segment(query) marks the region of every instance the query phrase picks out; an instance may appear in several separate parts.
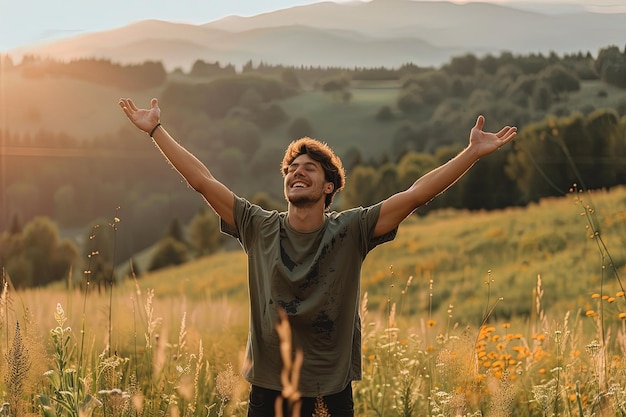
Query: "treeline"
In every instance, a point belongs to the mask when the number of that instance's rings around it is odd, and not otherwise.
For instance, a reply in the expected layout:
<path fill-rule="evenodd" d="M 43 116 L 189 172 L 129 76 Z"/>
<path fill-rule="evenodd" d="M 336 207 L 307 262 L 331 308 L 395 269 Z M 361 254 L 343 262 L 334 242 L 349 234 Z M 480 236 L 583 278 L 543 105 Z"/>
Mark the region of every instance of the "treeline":
<path fill-rule="evenodd" d="M 481 58 L 471 54 L 452 58 L 450 62 L 439 69 L 449 75 L 462 77 L 476 75 L 479 71 L 488 75 L 495 75 L 508 66 L 513 66 L 521 75 L 537 74 L 549 67 L 558 64 L 570 71 L 575 78 L 582 80 L 591 80 L 598 79 L 621 88 L 626 88 L 626 47 L 622 50 L 614 45 L 599 50 L 595 59 L 590 52 L 585 53 L 567 54 L 561 57 L 554 53 L 547 55 L 541 54 L 515 55 L 510 52 L 504 52 L 497 56 L 489 54 Z M 122 65 L 106 59 L 86 58 L 71 60 L 67 62 L 30 55 L 23 56 L 19 64 L 15 64 L 10 55 L 2 55 L 3 70 L 19 70 L 24 76 L 33 77 L 51 76 L 72 78 L 99 84 L 115 86 L 125 89 L 143 89 L 161 85 L 166 81 L 167 73 L 161 62 L 148 62 L 132 65 Z M 249 60 L 241 69 L 239 73 L 276 74 L 291 72 L 303 81 L 313 82 L 339 74 L 346 75 L 350 80 L 363 81 L 400 80 L 409 75 L 430 71 L 435 68 L 421 67 L 408 63 L 398 68 L 388 68 L 383 66 L 376 68 L 353 67 L 355 68 L 274 65 L 261 62 L 257 64 Z M 186 75 L 202 78 L 216 78 L 238 74 L 234 65 L 197 60 Z M 185 74 L 181 69 L 176 69 L 174 73 Z M 455 87 L 462 87 L 458 79 Z"/>
<path fill-rule="evenodd" d="M 14 65 L 12 60 L 9 56 L 3 57 L 5 70 L 19 70 L 24 77 L 31 78 L 39 78 L 47 76 L 70 78 L 96 84 L 122 88 L 129 90 L 141 90 L 161 85 L 166 81 L 167 73 L 161 62 L 149 62 L 133 65 L 125 65 L 117 64 L 105 59 L 80 59 L 64 62 L 51 59 L 43 59 L 36 56 L 26 55 L 19 65 Z"/>
<path fill-rule="evenodd" d="M 128 88 L 162 87 L 162 100 L 168 104 L 168 129 L 235 191 L 269 208 L 284 209 L 278 164 L 283 150 L 263 141 L 283 129 L 291 139 L 313 133 L 316 126 L 304 117 L 290 118 L 283 101 L 315 89 L 349 105 L 357 83 L 392 81 L 398 86 L 395 103 L 381 103 L 378 113 L 368 116 L 382 126 L 390 126 L 388 151 L 375 157 L 364 155 L 357 143 L 341 155 L 348 170 L 347 188 L 338 196 L 335 209 L 373 203 L 409 186 L 417 178 L 453 157 L 466 143 L 468 131 L 481 112 L 494 127 L 514 123 L 521 131 L 514 144 L 481 161 L 457 184 L 419 212 L 445 207 L 488 209 L 527 204 L 546 196 L 563 195 L 574 183 L 586 188 L 606 188 L 626 183 L 626 93 L 625 89 L 626 52 L 614 46 L 602 49 L 595 58 L 589 53 L 560 56 L 502 54 L 481 58 L 471 55 L 457 57 L 437 70 L 408 64 L 396 69 L 286 67 L 249 62 L 238 73 L 232 66 L 198 61 L 188 73 L 165 74 L 160 62 L 127 67 L 96 59 L 61 63 L 31 57 L 7 69 L 33 76 L 69 77 Z M 183 186 L 177 173 L 163 168 L 162 158 L 149 142 L 133 140 L 138 132 L 130 125 L 116 133 L 90 138 L 76 138 L 44 131 L 29 136 L 3 131 L 3 146 L 24 149 L 40 149 L 38 154 L 3 157 L 7 208 L 14 221 L 3 233 L 20 237 L 15 231 L 41 215 L 52 219 L 64 231 L 110 225 L 113 217 L 121 219 L 116 228 L 116 256 L 102 256 L 99 270 L 108 271 L 106 264 L 130 259 L 138 252 L 160 241 L 154 266 L 186 261 L 191 254 L 205 254 L 216 248 L 202 249 L 199 243 L 191 244 L 192 234 L 211 236 L 216 230 L 197 233 L 205 202 Z M 570 103 L 569 97 L 590 81 L 604 86 L 587 101 Z M 6 238 L 0 251 L 2 266 L 25 258 L 12 252 Z M 85 255 L 90 239 L 83 235 L 75 253 Z M 612 94 L 623 97 L 607 107 L 597 105 Z M 182 234 L 171 223 L 179 217 Z M 21 267 L 6 267 L 13 276 Z"/>
<path fill-rule="evenodd" d="M 473 210 L 482 209 L 493 209 L 526 205 L 545 197 L 566 195 L 575 184 L 579 189 L 592 189 L 609 188 L 626 183 L 626 117 L 620 117 L 614 109 L 602 109 L 586 115 L 578 113 L 563 117 L 548 116 L 542 121 L 525 125 L 513 143 L 477 163 L 456 185 L 419 211 L 423 213 L 433 209 L 448 207 Z M 418 178 L 449 160 L 461 150 L 461 146 L 450 145 L 438 148 L 433 154 L 408 152 L 397 161 L 390 161 L 377 165 L 357 164 L 352 170 L 341 200 L 342 207 L 373 204 L 396 192 L 406 189 Z"/>

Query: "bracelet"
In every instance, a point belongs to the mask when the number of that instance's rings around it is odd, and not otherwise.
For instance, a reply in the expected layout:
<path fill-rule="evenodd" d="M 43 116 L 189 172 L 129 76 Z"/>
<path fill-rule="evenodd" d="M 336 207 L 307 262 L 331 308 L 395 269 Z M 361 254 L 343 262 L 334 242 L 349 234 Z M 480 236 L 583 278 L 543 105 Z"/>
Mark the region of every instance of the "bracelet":
<path fill-rule="evenodd" d="M 152 129 L 149 134 L 150 137 L 154 137 L 153 136 L 156 130 L 160 125 L 161 127 L 161 123 L 160 122 L 156 124 Z"/>

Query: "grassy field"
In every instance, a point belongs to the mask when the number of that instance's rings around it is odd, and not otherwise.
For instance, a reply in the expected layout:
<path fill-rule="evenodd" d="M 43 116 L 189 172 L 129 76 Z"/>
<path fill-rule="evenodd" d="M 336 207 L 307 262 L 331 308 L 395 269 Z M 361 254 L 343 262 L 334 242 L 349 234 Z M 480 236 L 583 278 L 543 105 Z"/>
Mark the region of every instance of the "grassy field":
<path fill-rule="evenodd" d="M 607 292 L 621 291 L 613 272 L 623 273 L 626 257 L 622 250 L 626 242 L 626 189 L 620 188 L 610 192 L 572 193 L 561 198 L 547 199 L 525 208 L 513 208 L 490 212 L 475 212 L 448 210 L 431 213 L 427 216 L 414 216 L 402 225 L 395 240 L 377 248 L 368 255 L 363 268 L 362 288 L 369 293 L 371 310 L 378 311 L 385 306 L 390 290 L 398 296 L 411 276 L 411 287 L 406 291 L 404 310 L 407 314 L 444 313 L 450 303 L 455 305 L 462 317 L 479 322 L 488 290 L 484 283 L 490 280 L 491 297 L 502 297 L 506 300 L 493 314 L 504 319 L 527 313 L 532 309 L 532 295 L 538 276 L 542 276 L 547 309 L 558 313 L 587 307 L 592 293 L 599 292 L 602 284 Z M 159 271 L 141 277 L 141 284 L 155 289 L 157 294 L 183 294 L 204 299 L 220 299 L 224 297 L 241 301 L 246 300 L 245 270 L 245 256 L 240 249 L 203 258 L 176 268 Z M 589 227 L 597 228 L 607 249 L 599 248 L 597 240 L 589 238 Z M 592 209 L 589 218 L 580 215 L 588 210 Z M 433 297 L 429 299 L 431 280 Z"/>
<path fill-rule="evenodd" d="M 626 305 L 620 279 L 626 259 L 623 252 L 626 221 L 626 187 L 607 192 L 577 193 L 544 201 L 527 208 L 488 212 L 445 211 L 411 219 L 401 226 L 397 239 L 374 250 L 364 264 L 362 315 L 364 327 L 364 380 L 355 384 L 355 408 L 358 416 L 542 416 L 623 415 L 626 378 Z M 127 279 L 111 290 L 54 287 L 14 292 L 7 286 L 0 296 L 4 337 L 0 338 L 0 349 L 7 361 L 0 369 L 4 377 L 4 399 L 24 415 L 170 415 L 174 416 L 245 415 L 246 385 L 239 375 L 247 331 L 246 257 L 240 250 L 224 252 L 177 267 Z"/>

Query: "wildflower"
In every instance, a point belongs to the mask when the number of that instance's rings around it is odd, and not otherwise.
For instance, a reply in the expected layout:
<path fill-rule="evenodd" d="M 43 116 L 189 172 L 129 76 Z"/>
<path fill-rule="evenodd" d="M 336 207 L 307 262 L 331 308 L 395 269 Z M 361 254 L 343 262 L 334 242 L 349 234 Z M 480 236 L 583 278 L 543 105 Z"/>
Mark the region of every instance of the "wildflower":
<path fill-rule="evenodd" d="M 616 297 L 624 297 L 625 293 L 624 291 L 620 291 L 616 293 Z"/>
<path fill-rule="evenodd" d="M 618 317 L 620 318 L 618 319 L 625 319 L 626 317 L 626 312 L 621 312 L 623 313 L 620 313 Z"/>
<path fill-rule="evenodd" d="M 427 326 L 430 327 L 434 327 L 436 324 L 437 323 L 433 320 L 428 320 L 427 322 Z"/>
<path fill-rule="evenodd" d="M 507 329 L 511 327 L 511 324 L 509 323 L 503 323 L 502 326 L 503 328 Z"/>
<path fill-rule="evenodd" d="M 60 327 L 62 327 L 66 320 L 67 322 L 67 318 L 65 315 L 64 309 L 60 303 L 57 303 L 57 305 L 56 310 L 54 315 L 56 320 Z"/>
<path fill-rule="evenodd" d="M 585 314 L 588 317 L 594 316 L 595 314 L 594 310 L 590 310 L 592 309 L 588 310 L 587 310 Z"/>
<path fill-rule="evenodd" d="M 600 294 L 599 293 L 596 293 L 592 294 L 591 298 L 594 299 L 596 299 L 600 298 Z"/>
<path fill-rule="evenodd" d="M 219 372 L 216 378 L 216 389 L 220 398 L 222 402 L 226 402 L 232 398 L 234 394 L 237 385 L 238 377 L 236 373 L 234 372 L 231 364 L 228 364 L 225 370 Z"/>
<path fill-rule="evenodd" d="M 602 346 L 601 345 L 596 339 L 586 346 L 586 350 L 589 355 L 594 356 L 598 353 Z"/>

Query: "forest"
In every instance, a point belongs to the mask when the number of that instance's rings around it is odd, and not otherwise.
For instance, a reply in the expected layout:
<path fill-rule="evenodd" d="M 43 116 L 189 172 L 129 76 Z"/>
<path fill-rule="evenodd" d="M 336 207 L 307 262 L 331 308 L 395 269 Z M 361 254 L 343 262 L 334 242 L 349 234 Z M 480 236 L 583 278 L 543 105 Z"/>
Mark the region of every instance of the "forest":
<path fill-rule="evenodd" d="M 560 57 L 555 54 L 459 56 L 440 68 L 422 68 L 408 63 L 398 68 L 342 68 L 288 67 L 251 62 L 238 71 L 231 65 L 197 61 L 187 73 L 179 69 L 168 73 L 158 61 L 137 65 L 120 65 L 106 60 L 90 59 L 62 62 L 30 56 L 15 64 L 9 55 L 0 57 L 2 71 L 25 80 L 63 80 L 135 93 L 155 92 L 167 106 L 162 120 L 170 132 L 207 165 L 216 176 L 237 193 L 267 208 L 285 209 L 278 165 L 286 143 L 301 136 L 324 137 L 335 131 L 340 138 L 336 147 L 347 169 L 347 188 L 339 195 L 333 209 L 372 204 L 408 186 L 425 173 L 450 159 L 465 146 L 467 136 L 478 114 L 484 114 L 490 126 L 517 125 L 519 134 L 515 142 L 478 164 L 450 190 L 417 212 L 418 216 L 442 208 L 490 210 L 527 205 L 547 197 L 565 195 L 574 185 L 584 190 L 610 189 L 626 182 L 626 47 L 608 46 L 594 55 L 586 51 Z M 149 248 L 157 248 L 149 269 L 182 263 L 223 247 L 214 214 L 168 165 L 149 142 L 135 139 L 141 134 L 129 126 L 116 132 L 82 137 L 40 129 L 36 134 L 14 129 L 10 119 L 0 134 L 1 179 L 0 264 L 20 287 L 38 286 L 65 279 L 72 264 L 98 250 L 97 262 L 90 266 L 90 273 L 109 277 L 113 268 Z"/>

